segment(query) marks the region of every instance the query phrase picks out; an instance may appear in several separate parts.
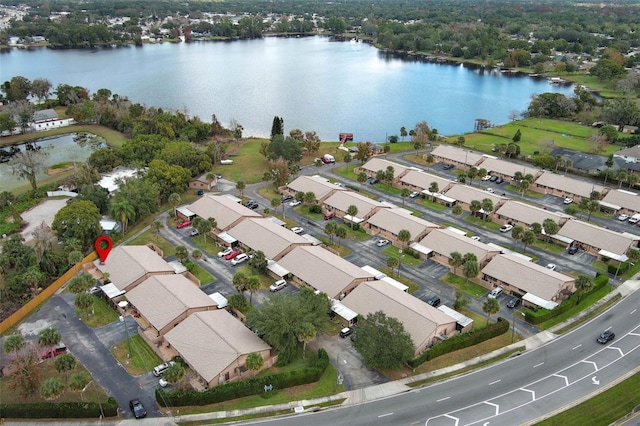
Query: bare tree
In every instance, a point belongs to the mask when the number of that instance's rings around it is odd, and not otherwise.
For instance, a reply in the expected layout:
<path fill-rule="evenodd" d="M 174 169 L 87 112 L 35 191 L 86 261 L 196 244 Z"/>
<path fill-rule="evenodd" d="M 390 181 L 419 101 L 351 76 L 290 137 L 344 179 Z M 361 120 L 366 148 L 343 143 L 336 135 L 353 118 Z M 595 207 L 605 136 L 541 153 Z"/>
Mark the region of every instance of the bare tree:
<path fill-rule="evenodd" d="M 8 163 L 9 167 L 11 168 L 12 174 L 17 175 L 19 179 L 24 179 L 28 180 L 34 192 L 37 188 L 37 176 L 45 167 L 45 163 L 48 153 L 42 149 L 38 150 L 28 150 L 18 153 L 11 158 Z"/>

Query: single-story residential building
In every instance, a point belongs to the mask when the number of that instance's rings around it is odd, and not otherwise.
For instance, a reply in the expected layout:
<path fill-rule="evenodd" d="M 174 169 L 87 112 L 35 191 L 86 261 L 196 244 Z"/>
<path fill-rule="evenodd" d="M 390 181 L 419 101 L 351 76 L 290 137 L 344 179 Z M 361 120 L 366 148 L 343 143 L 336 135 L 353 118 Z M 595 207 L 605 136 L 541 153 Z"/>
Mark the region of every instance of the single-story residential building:
<path fill-rule="evenodd" d="M 156 252 L 147 246 L 141 245 L 132 245 L 130 246 L 118 246 L 113 248 L 103 264 L 99 259 L 91 263 L 85 264 L 83 268 L 89 273 L 94 276 L 102 277 L 106 274 L 113 285 L 120 291 L 130 291 L 146 279 L 153 275 L 166 275 L 175 274 L 175 269 Z M 102 282 L 105 278 L 99 278 Z"/>
<path fill-rule="evenodd" d="M 217 229 L 225 231 L 236 225 L 246 218 L 261 218 L 261 214 L 244 206 L 235 200 L 225 195 L 217 195 L 205 194 L 188 207 L 191 212 L 203 219 L 214 218 L 217 224 Z"/>
<path fill-rule="evenodd" d="M 530 189 L 541 193 L 555 195 L 564 198 L 574 198 L 576 202 L 583 198 L 590 198 L 592 192 L 597 191 L 602 195 L 607 188 L 591 182 L 577 179 L 562 175 L 556 174 L 549 172 L 545 172 L 540 175 L 530 187 Z"/>
<path fill-rule="evenodd" d="M 511 181 L 515 174 L 519 171 L 523 176 L 530 174 L 535 178 L 542 173 L 542 170 L 531 167 L 525 164 L 492 157 L 485 157 L 483 161 L 476 167 L 486 169 L 488 173 L 502 178 L 506 180 Z"/>
<path fill-rule="evenodd" d="M 365 271 L 359 267 L 320 246 L 301 246 L 294 249 L 279 260 L 278 265 L 292 274 L 292 282 L 300 286 L 306 285 L 322 292 L 331 298 L 340 299 L 349 293 L 362 282 L 374 279 L 373 275 Z"/>
<path fill-rule="evenodd" d="M 640 196 L 636 193 L 631 191 L 620 189 L 609 190 L 600 203 L 601 207 L 609 210 L 612 212 L 623 213 L 630 216 L 640 212 Z"/>
<path fill-rule="evenodd" d="M 189 188 L 192 189 L 200 190 L 200 189 L 208 191 L 212 189 L 217 183 L 217 175 L 212 173 L 208 178 L 209 173 L 205 173 L 193 179 L 189 182 Z"/>
<path fill-rule="evenodd" d="M 277 224 L 269 218 L 247 218 L 229 229 L 226 233 L 235 239 L 243 246 L 255 251 L 261 250 L 268 259 L 277 260 L 288 253 L 296 247 L 310 245 L 310 241 L 286 228 Z"/>
<path fill-rule="evenodd" d="M 436 162 L 440 162 L 453 165 L 462 169 L 467 170 L 471 167 L 481 167 L 480 164 L 486 156 L 477 152 L 457 147 L 451 145 L 441 144 L 433 149 L 431 153 Z"/>
<path fill-rule="evenodd" d="M 327 179 L 317 175 L 312 176 L 300 176 L 280 190 L 285 195 L 290 195 L 295 196 L 296 193 L 300 192 L 304 193 L 313 192 L 316 198 L 316 202 L 321 203 L 330 195 L 337 191 L 345 191 L 346 188 L 333 184 Z"/>
<path fill-rule="evenodd" d="M 446 192 L 455 182 L 429 173 L 422 171 L 410 170 L 400 177 L 399 181 L 402 186 L 407 188 L 412 191 L 421 192 L 430 188 L 434 182 L 438 187 L 438 192 Z"/>
<path fill-rule="evenodd" d="M 67 118 L 63 119 L 59 118 L 55 110 L 51 109 L 46 109 L 44 110 L 35 111 L 33 124 L 31 126 L 33 130 L 38 131 L 43 131 L 63 127 L 69 126 L 75 123 L 75 120 L 72 118 Z"/>
<path fill-rule="evenodd" d="M 439 225 L 417 217 L 413 216 L 411 212 L 405 209 L 399 208 L 391 208 L 389 209 L 380 209 L 370 217 L 363 225 L 364 229 L 370 234 L 390 239 L 394 244 L 401 243 L 397 240 L 398 234 L 401 230 L 408 230 L 411 236 L 411 241 L 416 241 L 422 238 L 431 229 L 439 228 Z"/>
<path fill-rule="evenodd" d="M 373 157 L 364 164 L 354 169 L 354 173 L 358 174 L 363 171 L 368 177 L 376 177 L 377 172 L 381 170 L 386 172 L 389 167 L 393 167 L 394 171 L 394 182 L 397 182 L 399 178 L 403 176 L 406 172 L 415 168 L 408 167 L 382 158 Z"/>
<path fill-rule="evenodd" d="M 355 192 L 351 191 L 339 191 L 335 192 L 324 201 L 323 206 L 325 213 L 334 213 L 336 216 L 344 218 L 355 223 L 359 223 L 367 219 L 380 209 L 392 207 L 387 203 L 382 203 Z M 353 204 L 357 209 L 357 213 L 352 217 L 347 214 L 348 209 Z"/>
<path fill-rule="evenodd" d="M 265 362 L 263 368 L 269 368 L 278 360 L 272 348 L 228 312 L 223 309 L 203 312 L 197 312 L 190 315 L 177 326 L 165 334 L 165 339 L 173 356 L 180 356 L 199 377 L 205 387 L 211 387 L 231 381 L 251 377 L 247 372 L 246 361 L 247 355 L 251 353 L 259 353 Z"/>
<path fill-rule="evenodd" d="M 507 292 L 523 297 L 524 304 L 529 306 L 536 305 L 546 308 L 552 308 L 575 291 L 575 278 L 549 269 L 543 266 L 527 261 L 520 257 L 509 254 L 502 254 L 495 256 L 481 271 L 482 279 L 490 289 L 500 285 Z"/>
<path fill-rule="evenodd" d="M 500 249 L 475 240 L 449 229 L 434 229 L 427 234 L 424 238 L 417 243 L 411 245 L 411 247 L 426 257 L 438 262 L 453 269 L 453 267 L 448 263 L 452 252 L 458 252 L 463 256 L 468 253 L 474 254 L 478 261 L 480 268 L 484 267 L 492 258 L 500 253 Z"/>
<path fill-rule="evenodd" d="M 509 223 L 513 225 L 519 225 L 524 227 L 528 227 L 535 223 L 543 224 L 545 220 L 550 219 L 560 226 L 572 217 L 561 212 L 553 212 L 542 208 L 518 201 L 508 200 L 497 209 L 494 216 L 496 222 L 501 223 Z"/>
<path fill-rule="evenodd" d="M 194 283 L 182 275 L 159 275 L 149 277 L 132 290 L 126 293 L 126 298 L 139 315 L 138 322 L 142 331 L 140 334 L 152 341 L 151 348 L 157 343 L 156 339 L 176 326 L 189 315 L 195 312 L 218 309 L 217 304 Z"/>
<path fill-rule="evenodd" d="M 465 210 L 469 211 L 471 202 L 475 200 L 482 202 L 485 199 L 490 199 L 493 203 L 494 210 L 507 200 L 499 195 L 478 188 L 463 184 L 457 184 L 450 187 L 445 193 L 446 196 L 456 200 L 456 204 L 460 205 Z"/>
<path fill-rule="evenodd" d="M 556 235 L 552 236 L 555 240 L 571 245 L 576 246 L 580 249 L 591 253 L 595 255 L 599 258 L 603 256 L 609 258 L 620 261 L 626 261 L 626 253 L 631 248 L 637 248 L 640 236 L 625 232 L 621 233 L 595 225 L 577 220 L 568 220 L 560 229 Z"/>
<path fill-rule="evenodd" d="M 414 343 L 416 356 L 434 344 L 458 333 L 456 320 L 443 312 L 413 296 L 383 282 L 370 283 L 366 282 L 361 284 L 341 301 L 344 306 L 364 317 L 381 310 L 388 317 L 394 318 L 401 322 Z"/>

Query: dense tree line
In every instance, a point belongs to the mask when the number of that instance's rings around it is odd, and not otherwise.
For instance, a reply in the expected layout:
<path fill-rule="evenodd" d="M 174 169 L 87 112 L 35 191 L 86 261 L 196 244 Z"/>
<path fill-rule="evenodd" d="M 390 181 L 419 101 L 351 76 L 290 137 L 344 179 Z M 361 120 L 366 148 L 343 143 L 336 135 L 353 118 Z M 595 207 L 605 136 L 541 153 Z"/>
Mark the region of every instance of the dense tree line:
<path fill-rule="evenodd" d="M 138 42 L 144 25 L 157 35 L 162 30 L 169 30 L 169 37 L 184 36 L 187 40 L 195 33 L 209 37 L 238 38 L 255 38 L 267 33 L 287 33 L 306 34 L 323 30 L 331 34 L 356 33 L 383 48 L 395 52 L 414 52 L 445 55 L 467 59 L 477 59 L 494 63 L 502 62 L 506 67 L 531 66 L 552 59 L 556 53 L 596 56 L 601 48 L 610 48 L 624 56 L 640 44 L 638 26 L 640 11 L 632 2 L 618 2 L 601 7 L 599 3 L 583 2 L 492 1 L 448 0 L 430 2 L 387 0 L 336 2 L 313 1 L 301 3 L 293 0 L 264 3 L 251 0 L 226 2 L 181 3 L 177 2 L 83 2 L 65 1 L 52 3 L 26 2 L 31 8 L 27 17 L 21 21 L 13 21 L 9 30 L 0 33 L 0 43 L 10 35 L 25 37 L 44 35 L 55 46 L 72 47 L 87 45 Z M 624 57 L 626 67 L 638 63 L 637 54 Z M 124 23 L 110 24 L 107 18 L 130 17 Z M 63 14 L 58 20 L 49 19 L 50 13 Z M 564 66 L 572 70 L 575 64 L 564 59 Z M 228 14 L 240 16 L 235 23 Z"/>

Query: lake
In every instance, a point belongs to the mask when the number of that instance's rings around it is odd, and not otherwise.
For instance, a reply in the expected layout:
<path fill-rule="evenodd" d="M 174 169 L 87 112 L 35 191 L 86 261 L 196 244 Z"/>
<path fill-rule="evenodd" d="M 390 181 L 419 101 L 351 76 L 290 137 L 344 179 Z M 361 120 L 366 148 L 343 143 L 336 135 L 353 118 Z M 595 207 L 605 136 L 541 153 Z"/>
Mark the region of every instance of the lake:
<path fill-rule="evenodd" d="M 356 141 L 384 142 L 387 136 L 399 135 L 402 125 L 409 130 L 423 119 L 444 136 L 472 131 L 476 118 L 488 119 L 495 124 L 508 123 L 511 112 L 525 112 L 533 93 L 556 92 L 571 96 L 573 87 L 551 84 L 547 81 L 452 65 L 437 64 L 389 57 L 370 45 L 359 42 L 337 42 L 325 37 L 315 36 L 304 38 L 267 38 L 255 40 L 224 42 L 171 43 L 92 50 L 13 49 L 0 55 L 0 83 L 18 74 L 30 79 L 47 78 L 56 86 L 61 83 L 86 87 L 93 93 L 102 87 L 145 105 L 180 110 L 209 122 L 213 113 L 225 127 L 234 119 L 244 127 L 244 136 L 269 136 L 274 116 L 283 117 L 286 134 L 295 127 L 305 131 L 316 131 L 322 140 L 337 140 L 340 132 L 353 133 Z"/>

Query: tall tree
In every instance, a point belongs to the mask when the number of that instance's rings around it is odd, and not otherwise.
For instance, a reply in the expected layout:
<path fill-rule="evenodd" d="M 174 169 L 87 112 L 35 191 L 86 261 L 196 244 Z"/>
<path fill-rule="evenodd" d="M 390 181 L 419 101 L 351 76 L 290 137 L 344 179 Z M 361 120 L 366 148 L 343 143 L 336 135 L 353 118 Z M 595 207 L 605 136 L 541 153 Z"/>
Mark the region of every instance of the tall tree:
<path fill-rule="evenodd" d="M 454 251 L 449 256 L 448 262 L 454 269 L 454 274 L 458 275 L 457 274 L 457 268 L 463 265 L 463 257 L 461 253 L 460 252 Z"/>
<path fill-rule="evenodd" d="M 489 323 L 491 315 L 496 313 L 500 311 L 500 305 L 497 299 L 493 298 L 487 298 L 483 304 L 482 308 L 484 313 L 487 314 L 487 324 Z"/>
<path fill-rule="evenodd" d="M 335 234 L 339 241 L 339 245 L 341 245 L 341 241 L 348 236 L 347 228 L 343 226 L 338 226 L 335 231 Z"/>
<path fill-rule="evenodd" d="M 272 124 L 271 133 L 271 139 L 278 135 L 283 135 L 284 131 L 283 118 L 276 116 L 274 116 Z"/>
<path fill-rule="evenodd" d="M 102 217 L 97 207 L 92 202 L 88 201 L 80 200 L 67 205 L 57 212 L 52 223 L 52 228 L 56 233 L 59 239 L 64 240 L 74 239 L 78 241 L 82 249 L 86 249 L 92 246 L 95 240 L 102 231 L 100 221 Z"/>
<path fill-rule="evenodd" d="M 27 149 L 12 156 L 7 163 L 11 170 L 12 174 L 18 176 L 19 179 L 26 179 L 29 183 L 34 191 L 37 190 L 37 176 L 45 167 L 45 163 L 49 154 L 45 149 L 33 150 Z"/>
<path fill-rule="evenodd" d="M 301 323 L 298 329 L 298 340 L 303 343 L 303 360 L 306 356 L 306 347 L 308 343 L 316 339 L 317 332 L 313 324 L 308 322 L 304 322 L 306 323 Z"/>
<path fill-rule="evenodd" d="M 94 306 L 95 301 L 94 297 L 90 294 L 86 293 L 81 293 L 76 296 L 74 303 L 77 308 L 81 311 L 86 312 Z"/>
<path fill-rule="evenodd" d="M 135 219 L 136 212 L 134 206 L 126 200 L 122 200 L 124 201 L 115 202 L 111 205 L 110 210 L 110 215 L 121 222 L 123 229 L 123 237 L 126 233 L 127 226 L 130 220 L 131 221 Z"/>
<path fill-rule="evenodd" d="M 411 193 L 409 189 L 407 188 L 403 188 L 400 193 L 400 195 L 402 198 L 402 202 L 403 208 L 405 205 L 405 201 L 406 197 L 410 196 Z"/>
<path fill-rule="evenodd" d="M 38 333 L 38 344 L 44 347 L 49 348 L 56 346 L 61 341 L 62 337 L 60 333 L 55 327 L 49 327 L 42 330 Z"/>
<path fill-rule="evenodd" d="M 68 383 L 68 372 L 73 370 L 76 365 L 76 360 L 74 356 L 68 353 L 60 355 L 56 358 L 55 363 L 55 368 L 59 373 L 63 373 L 65 374 L 67 385 Z"/>
<path fill-rule="evenodd" d="M 26 346 L 26 342 L 24 338 L 21 334 L 14 334 L 6 337 L 3 343 L 3 349 L 5 353 L 10 354 L 17 356 L 18 352 L 22 350 Z"/>
<path fill-rule="evenodd" d="M 168 200 L 169 204 L 171 205 L 174 211 L 174 216 L 177 220 L 177 209 L 176 211 L 177 206 L 181 203 L 181 199 L 180 194 L 174 192 L 169 195 Z"/>
<path fill-rule="evenodd" d="M 248 354 L 245 361 L 245 365 L 249 370 L 253 372 L 253 377 L 255 378 L 257 372 L 262 368 L 264 364 L 264 360 L 261 355 L 261 353 L 253 352 Z"/>
<path fill-rule="evenodd" d="M 350 225 L 352 229 L 353 227 L 354 219 L 358 213 L 358 209 L 357 206 L 353 205 L 349 205 L 346 214 L 352 217 L 352 220 L 350 220 Z"/>
<path fill-rule="evenodd" d="M 535 233 L 531 230 L 528 230 L 523 233 L 522 239 L 523 245 L 523 252 L 526 253 L 526 249 L 527 247 L 535 242 L 536 237 Z"/>
<path fill-rule="evenodd" d="M 251 305 L 252 303 L 252 297 L 255 292 L 260 289 L 261 285 L 260 278 L 259 280 L 258 276 L 253 275 L 248 277 L 247 276 L 245 283 L 245 289 L 250 292 L 250 297 L 249 301 Z"/>
<path fill-rule="evenodd" d="M 244 196 L 243 193 L 246 188 L 246 185 L 244 181 L 241 180 L 236 183 L 236 188 L 238 191 L 241 198 Z"/>
<path fill-rule="evenodd" d="M 577 279 L 576 278 L 575 286 L 578 293 L 578 299 L 577 303 L 579 304 L 581 300 L 583 294 L 589 291 L 593 284 L 592 280 L 587 276 L 585 275 L 579 275 Z"/>
<path fill-rule="evenodd" d="M 414 356 L 415 347 L 410 335 L 405 329 L 402 323 L 395 318 L 389 317 L 382 311 L 378 311 L 368 315 L 360 324 L 356 331 L 354 342 L 355 349 L 361 354 L 365 366 L 384 370 L 397 369 L 401 367 Z"/>

